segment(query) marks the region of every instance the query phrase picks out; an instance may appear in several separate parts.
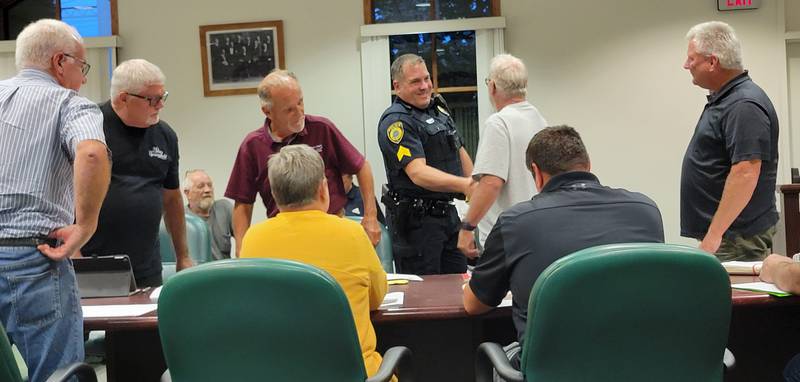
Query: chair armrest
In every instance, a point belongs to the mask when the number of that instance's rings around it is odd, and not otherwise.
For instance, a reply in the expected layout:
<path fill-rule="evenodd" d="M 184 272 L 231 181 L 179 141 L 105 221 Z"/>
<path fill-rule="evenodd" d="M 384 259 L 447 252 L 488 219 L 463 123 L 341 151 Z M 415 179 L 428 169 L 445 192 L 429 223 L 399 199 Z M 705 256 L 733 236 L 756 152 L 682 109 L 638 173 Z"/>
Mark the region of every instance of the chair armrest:
<path fill-rule="evenodd" d="M 58 369 L 45 381 L 50 382 L 62 382 L 66 381 L 72 377 L 77 377 L 80 382 L 97 382 L 97 378 L 93 368 L 86 363 L 76 362 Z"/>
<path fill-rule="evenodd" d="M 412 351 L 406 347 L 402 346 L 396 346 L 387 350 L 383 356 L 383 360 L 378 370 L 374 376 L 367 378 L 365 382 L 389 382 L 395 373 L 400 381 L 407 382 L 414 382 L 414 378 L 411 359 Z"/>
<path fill-rule="evenodd" d="M 724 368 L 726 373 L 729 372 L 735 368 L 735 358 L 733 354 L 729 349 L 725 348 L 723 358 L 723 362 Z"/>
<path fill-rule="evenodd" d="M 483 342 L 477 349 L 476 354 L 475 377 L 476 382 L 493 382 L 493 368 L 502 377 L 507 381 L 512 382 L 523 382 L 523 377 L 522 373 L 514 368 L 500 345 L 496 343 L 488 342 Z"/>

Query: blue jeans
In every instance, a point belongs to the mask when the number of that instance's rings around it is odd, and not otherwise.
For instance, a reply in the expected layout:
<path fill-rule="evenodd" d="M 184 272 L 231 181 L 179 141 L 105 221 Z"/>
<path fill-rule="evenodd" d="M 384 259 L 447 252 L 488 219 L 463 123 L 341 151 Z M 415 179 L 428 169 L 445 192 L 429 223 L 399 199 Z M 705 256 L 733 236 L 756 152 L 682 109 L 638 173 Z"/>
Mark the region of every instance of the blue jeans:
<path fill-rule="evenodd" d="M 54 262 L 32 247 L 0 247 L 0 320 L 5 328 L 11 342 L 16 345 L 27 365 L 31 382 L 45 381 L 56 369 L 74 362 L 82 362 L 84 357 L 83 338 L 83 318 L 77 290 L 74 271 L 69 260 Z"/>

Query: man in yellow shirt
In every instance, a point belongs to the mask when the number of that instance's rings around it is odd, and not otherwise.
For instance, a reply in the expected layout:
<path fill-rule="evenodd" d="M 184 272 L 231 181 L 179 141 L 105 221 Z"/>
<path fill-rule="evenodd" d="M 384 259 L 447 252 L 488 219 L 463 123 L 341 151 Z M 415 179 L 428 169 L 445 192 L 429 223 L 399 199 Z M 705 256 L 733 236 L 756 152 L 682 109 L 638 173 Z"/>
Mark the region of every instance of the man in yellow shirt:
<path fill-rule="evenodd" d="M 272 193 L 279 210 L 277 216 L 249 228 L 244 237 L 240 258 L 281 258 L 306 263 L 327 271 L 340 285 L 347 296 L 354 319 L 368 376 L 373 376 L 380 366 L 381 356 L 376 351 L 376 335 L 370 319 L 370 311 L 378 308 L 387 290 L 386 274 L 382 268 L 377 255 L 362 227 L 356 222 L 326 213 L 329 206 L 329 195 L 323 160 L 315 150 L 303 144 L 285 146 L 270 158 L 268 164 L 270 170 L 268 175 Z"/>

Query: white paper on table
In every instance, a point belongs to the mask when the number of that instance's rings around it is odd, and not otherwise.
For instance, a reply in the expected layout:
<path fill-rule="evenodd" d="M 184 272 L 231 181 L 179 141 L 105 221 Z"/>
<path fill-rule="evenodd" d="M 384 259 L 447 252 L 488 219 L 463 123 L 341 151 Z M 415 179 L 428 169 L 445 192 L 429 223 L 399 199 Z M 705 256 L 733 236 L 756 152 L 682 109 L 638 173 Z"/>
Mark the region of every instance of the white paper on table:
<path fill-rule="evenodd" d="M 386 294 L 380 307 L 382 309 L 402 306 L 404 299 L 404 292 L 391 292 Z"/>
<path fill-rule="evenodd" d="M 751 283 L 746 283 L 732 284 L 731 287 L 737 289 L 741 289 L 753 291 L 760 291 L 770 293 L 789 294 L 789 292 L 784 291 L 778 288 L 774 284 L 763 282 L 749 282 Z"/>
<path fill-rule="evenodd" d="M 423 280 L 420 276 L 409 274 L 402 274 L 391 273 L 387 274 L 387 281 L 398 280 L 420 281 L 424 281 Z"/>
<path fill-rule="evenodd" d="M 160 294 L 162 287 L 163 286 L 158 286 L 151 292 L 149 296 L 151 300 L 157 301 L 160 295 Z"/>
<path fill-rule="evenodd" d="M 109 317 L 116 317 L 139 316 L 149 313 L 157 309 L 157 304 L 131 304 L 129 305 L 106 305 L 84 306 L 82 308 L 84 318 Z"/>

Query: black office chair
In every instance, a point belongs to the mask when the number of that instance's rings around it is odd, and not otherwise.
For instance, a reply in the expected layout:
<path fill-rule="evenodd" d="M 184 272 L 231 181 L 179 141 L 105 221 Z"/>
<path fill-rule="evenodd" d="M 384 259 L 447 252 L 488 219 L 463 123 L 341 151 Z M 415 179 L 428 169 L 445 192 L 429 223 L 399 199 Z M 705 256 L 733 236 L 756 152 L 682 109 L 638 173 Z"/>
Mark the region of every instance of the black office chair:
<path fill-rule="evenodd" d="M 0 381 L 7 382 L 23 382 L 18 365 L 13 353 L 12 348 L 4 328 L 1 324 L 0 327 Z M 47 379 L 47 382 L 64 382 L 73 377 L 77 377 L 78 381 L 97 382 L 96 375 L 92 367 L 87 364 L 77 362 L 58 369 Z"/>

